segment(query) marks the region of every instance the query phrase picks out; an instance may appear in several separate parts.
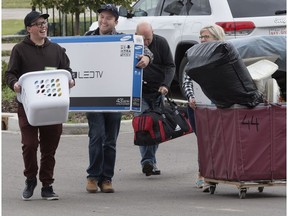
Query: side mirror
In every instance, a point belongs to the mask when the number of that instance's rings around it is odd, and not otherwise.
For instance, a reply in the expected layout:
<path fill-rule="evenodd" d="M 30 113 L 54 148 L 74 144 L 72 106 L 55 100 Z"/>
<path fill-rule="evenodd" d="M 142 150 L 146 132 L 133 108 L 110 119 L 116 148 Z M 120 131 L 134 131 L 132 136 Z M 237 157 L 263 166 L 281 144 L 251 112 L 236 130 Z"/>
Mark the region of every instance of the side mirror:
<path fill-rule="evenodd" d="M 132 18 L 134 15 L 132 12 L 127 10 L 128 9 L 122 6 L 120 6 L 119 11 L 119 16 L 130 18 Z"/>
<path fill-rule="evenodd" d="M 120 6 L 119 11 L 119 16 L 126 17 L 127 17 L 128 13 L 128 12 L 127 8 L 126 8 L 122 6 Z"/>
<path fill-rule="evenodd" d="M 137 9 L 134 13 L 135 18 L 136 17 L 139 17 L 148 16 L 148 13 L 145 11 L 141 9 Z"/>

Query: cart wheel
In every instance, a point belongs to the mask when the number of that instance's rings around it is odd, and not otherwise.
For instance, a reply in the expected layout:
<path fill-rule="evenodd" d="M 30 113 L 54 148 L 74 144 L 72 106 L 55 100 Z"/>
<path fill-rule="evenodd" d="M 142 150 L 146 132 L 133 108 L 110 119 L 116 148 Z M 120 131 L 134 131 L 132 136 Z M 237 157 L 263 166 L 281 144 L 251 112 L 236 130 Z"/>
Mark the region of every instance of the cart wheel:
<path fill-rule="evenodd" d="M 240 189 L 239 192 L 239 198 L 241 199 L 245 199 L 247 190 L 246 188 L 242 188 L 244 189 Z"/>
<path fill-rule="evenodd" d="M 261 193 L 262 191 L 263 193 L 264 187 L 258 187 L 258 191 Z"/>
<path fill-rule="evenodd" d="M 216 187 L 216 185 L 210 185 L 210 194 L 214 194 Z"/>

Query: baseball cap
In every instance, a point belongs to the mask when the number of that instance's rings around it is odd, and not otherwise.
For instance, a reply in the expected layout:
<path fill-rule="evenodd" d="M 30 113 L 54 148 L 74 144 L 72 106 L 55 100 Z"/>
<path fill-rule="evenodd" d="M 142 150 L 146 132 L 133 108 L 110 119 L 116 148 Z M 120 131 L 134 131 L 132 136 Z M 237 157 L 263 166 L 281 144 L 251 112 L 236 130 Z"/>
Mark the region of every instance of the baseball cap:
<path fill-rule="evenodd" d="M 25 27 L 30 26 L 31 26 L 32 23 L 39 18 L 42 17 L 45 19 L 47 19 L 49 16 L 49 14 L 42 14 L 39 12 L 35 11 L 31 11 L 31 12 L 27 14 L 24 20 Z"/>
<path fill-rule="evenodd" d="M 110 11 L 116 19 L 117 21 L 119 17 L 119 13 L 117 7 L 113 4 L 104 4 L 106 5 L 102 5 L 97 11 L 99 13 L 101 13 L 103 11 Z"/>

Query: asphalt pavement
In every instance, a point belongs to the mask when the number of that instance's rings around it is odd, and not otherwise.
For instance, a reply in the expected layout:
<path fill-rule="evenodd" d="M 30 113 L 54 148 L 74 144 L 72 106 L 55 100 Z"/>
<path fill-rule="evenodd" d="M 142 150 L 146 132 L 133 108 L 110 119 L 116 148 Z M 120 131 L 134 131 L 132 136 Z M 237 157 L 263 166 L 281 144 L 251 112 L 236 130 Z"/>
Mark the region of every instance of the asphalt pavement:
<path fill-rule="evenodd" d="M 23 19 L 24 21 L 24 18 L 30 11 L 31 13 L 32 7 L 30 8 L 2 8 L 1 13 L 2 11 L 2 20 L 5 19 Z M 43 8 L 42 12 L 45 13 L 47 13 L 51 15 L 53 14 L 53 9 L 51 8 L 47 10 Z M 57 9 L 54 9 L 54 14 L 57 19 L 59 14 Z M 89 12 L 91 11 L 87 9 L 87 12 Z M 80 16 L 84 16 L 82 13 Z M 39 11 L 38 7 L 36 10 Z"/>
<path fill-rule="evenodd" d="M 31 8 L 3 8 L 1 9 L 2 15 L 2 20 L 7 19 L 23 19 L 24 21 L 24 17 L 32 10 L 32 6 Z M 24 26 L 24 23 L 23 24 Z"/>
<path fill-rule="evenodd" d="M 32 7 L 30 8 L 2 8 L 1 13 L 2 11 L 2 20 L 5 19 L 23 19 L 24 21 L 24 18 L 30 11 L 31 13 Z M 43 13 L 47 13 L 51 15 L 53 14 L 53 9 L 47 9 L 49 10 L 43 9 L 42 11 Z M 55 17 L 58 18 L 58 10 L 56 9 L 55 8 L 54 13 Z M 36 10 L 39 11 L 38 7 Z M 23 25 L 24 27 L 24 22 Z"/>
<path fill-rule="evenodd" d="M 160 176 L 153 176 L 147 177 L 141 173 L 140 162 L 140 155 L 138 147 L 133 145 L 133 132 L 129 121 L 123 122 L 117 144 L 117 158 L 113 185 L 116 192 L 112 194 L 104 194 L 100 192 L 95 194 L 90 194 L 85 191 L 86 181 L 86 170 L 88 163 L 88 139 L 87 134 L 81 135 L 63 135 L 56 156 L 55 179 L 53 186 L 55 191 L 61 198 L 57 201 L 50 201 L 42 200 L 40 195 L 41 185 L 39 181 L 31 201 L 22 201 L 21 196 L 24 187 L 23 164 L 19 131 L 17 129 L 17 119 L 10 122 L 16 129 L 11 131 L 2 131 L 2 216 L 20 216 L 49 216 L 53 215 L 70 216 L 88 216 L 92 215 L 109 216 L 200 216 L 243 216 L 253 216 L 257 215 L 266 216 L 286 216 L 286 186 L 265 187 L 263 192 L 259 193 L 256 187 L 249 189 L 245 199 L 239 199 L 239 191 L 236 186 L 227 184 L 217 184 L 215 194 L 204 193 L 199 189 L 195 187 L 195 181 L 197 170 L 197 140 L 195 135 L 191 134 L 160 144 L 157 154 L 158 166 L 162 173 Z M 14 19 L 23 18 L 31 9 L 22 9 L 10 10 L 2 9 L 2 19 Z M 7 48 L 2 43 L 2 50 L 11 49 L 11 45 Z"/>
<path fill-rule="evenodd" d="M 113 216 L 201 216 L 253 216 L 257 215 L 266 216 L 284 216 L 286 212 L 286 186 L 265 187 L 263 192 L 259 193 L 256 188 L 249 188 L 245 199 L 240 199 L 238 195 L 239 191 L 235 185 L 217 184 L 215 194 L 204 193 L 199 189 L 195 187 L 195 176 L 197 172 L 197 148 L 195 135 L 191 134 L 160 144 L 157 154 L 158 166 L 161 170 L 162 175 L 146 177 L 141 171 L 139 160 L 140 156 L 138 147 L 133 145 L 133 133 L 121 131 L 117 145 L 117 158 L 113 185 L 116 192 L 112 194 L 106 194 L 102 193 L 90 194 L 85 191 L 86 181 L 86 170 L 88 163 L 88 135 L 63 135 L 56 156 L 55 179 L 53 186 L 56 192 L 61 198 L 57 201 L 50 201 L 42 200 L 40 194 L 41 185 L 39 181 L 31 201 L 22 201 L 21 196 L 24 187 L 23 164 L 19 132 L 2 131 L 2 216 L 20 216 L 49 216 L 53 215 L 70 216 L 86 216 L 90 215 Z"/>

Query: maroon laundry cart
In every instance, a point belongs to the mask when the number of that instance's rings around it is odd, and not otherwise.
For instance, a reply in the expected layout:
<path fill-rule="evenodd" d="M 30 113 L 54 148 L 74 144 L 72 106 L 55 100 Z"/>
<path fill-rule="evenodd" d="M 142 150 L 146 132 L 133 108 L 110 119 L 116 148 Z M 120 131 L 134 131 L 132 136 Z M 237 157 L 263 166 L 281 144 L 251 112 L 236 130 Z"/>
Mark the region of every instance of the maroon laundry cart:
<path fill-rule="evenodd" d="M 218 183 L 227 183 L 236 185 L 239 189 L 239 194 L 240 198 L 245 198 L 247 189 L 253 186 L 257 186 L 259 191 L 262 192 L 265 186 L 282 185 L 286 185 L 286 104 L 261 104 L 252 109 L 236 105 L 226 109 L 219 109 L 212 105 L 199 105 L 195 111 L 199 157 L 199 166 L 201 175 L 205 177 L 205 181 L 211 182 L 210 193 L 213 194 Z"/>

